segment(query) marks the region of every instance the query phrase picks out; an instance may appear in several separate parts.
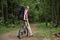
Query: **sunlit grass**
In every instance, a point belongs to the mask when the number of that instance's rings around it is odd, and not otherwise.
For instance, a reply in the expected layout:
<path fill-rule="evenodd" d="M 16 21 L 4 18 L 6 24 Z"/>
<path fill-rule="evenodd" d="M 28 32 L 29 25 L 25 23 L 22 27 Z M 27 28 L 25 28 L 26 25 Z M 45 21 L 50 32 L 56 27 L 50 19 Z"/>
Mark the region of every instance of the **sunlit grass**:
<path fill-rule="evenodd" d="M 50 26 L 52 25 L 49 23 L 49 24 L 46 28 L 46 24 L 44 23 L 40 23 L 40 25 L 38 29 L 37 30 L 37 34 L 44 37 L 48 38 L 53 39 L 52 36 L 56 33 L 60 32 L 60 27 L 55 28 Z"/>

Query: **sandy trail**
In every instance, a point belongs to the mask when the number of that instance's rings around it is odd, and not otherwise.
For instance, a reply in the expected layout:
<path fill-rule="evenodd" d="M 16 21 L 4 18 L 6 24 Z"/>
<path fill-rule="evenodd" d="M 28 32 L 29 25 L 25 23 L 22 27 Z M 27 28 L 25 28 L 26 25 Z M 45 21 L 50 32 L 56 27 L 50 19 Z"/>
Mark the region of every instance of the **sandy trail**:
<path fill-rule="evenodd" d="M 10 32 L 8 32 L 4 34 L 0 35 L 0 40 L 38 40 L 38 35 L 37 37 L 36 31 L 38 27 L 39 24 L 35 24 L 32 26 L 32 30 L 34 34 L 34 36 L 29 38 L 30 37 L 26 37 L 22 39 L 19 39 L 17 38 L 18 30 L 14 30 Z"/>

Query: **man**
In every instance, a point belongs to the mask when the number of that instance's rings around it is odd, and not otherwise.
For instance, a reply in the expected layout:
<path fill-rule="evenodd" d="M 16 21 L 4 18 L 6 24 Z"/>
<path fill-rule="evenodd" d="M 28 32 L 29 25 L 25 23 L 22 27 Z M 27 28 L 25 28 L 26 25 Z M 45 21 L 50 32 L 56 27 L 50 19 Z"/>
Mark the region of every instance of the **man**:
<path fill-rule="evenodd" d="M 18 34 L 18 38 L 22 38 L 24 35 L 24 31 L 26 34 L 26 30 L 28 30 L 27 35 L 29 33 L 30 34 L 29 37 L 33 36 L 29 23 L 28 18 L 28 14 L 29 6 L 27 6 L 24 10 L 24 7 L 22 6 L 20 6 L 19 12 L 18 16 L 19 14 L 20 24 L 21 27 Z M 27 28 L 28 29 L 25 28 L 26 26 Z M 20 15 L 23 14 L 25 15 Z"/>
<path fill-rule="evenodd" d="M 24 14 L 25 25 L 27 25 L 27 28 L 30 35 L 29 36 L 29 37 L 33 36 L 32 29 L 31 31 L 30 25 L 28 19 L 28 13 L 29 7 L 28 5 L 25 9 Z"/>

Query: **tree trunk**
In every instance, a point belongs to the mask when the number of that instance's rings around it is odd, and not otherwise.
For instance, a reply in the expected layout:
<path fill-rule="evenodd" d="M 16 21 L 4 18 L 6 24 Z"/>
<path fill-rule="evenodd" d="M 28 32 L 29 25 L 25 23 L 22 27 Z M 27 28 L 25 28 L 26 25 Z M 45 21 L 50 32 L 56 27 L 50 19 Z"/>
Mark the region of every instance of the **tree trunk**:
<path fill-rule="evenodd" d="M 52 0 L 52 19 L 51 24 L 52 22 L 52 27 L 54 27 L 55 20 L 54 17 L 55 16 L 54 13 L 54 7 L 55 3 L 54 0 Z"/>
<path fill-rule="evenodd" d="M 4 21 L 4 17 L 3 8 L 3 3 L 2 2 L 4 1 L 1 0 L 1 4 L 2 16 Z M 4 22 L 3 20 L 3 24 L 4 26 Z"/>
<path fill-rule="evenodd" d="M 13 4 L 12 7 L 13 13 L 12 11 L 13 15 L 12 13 L 13 17 L 13 24 L 15 24 L 15 16 L 14 7 L 14 3 L 11 4 Z"/>
<path fill-rule="evenodd" d="M 57 18 L 56 16 L 57 22 L 57 27 L 59 24 L 59 1 L 57 0 Z"/>

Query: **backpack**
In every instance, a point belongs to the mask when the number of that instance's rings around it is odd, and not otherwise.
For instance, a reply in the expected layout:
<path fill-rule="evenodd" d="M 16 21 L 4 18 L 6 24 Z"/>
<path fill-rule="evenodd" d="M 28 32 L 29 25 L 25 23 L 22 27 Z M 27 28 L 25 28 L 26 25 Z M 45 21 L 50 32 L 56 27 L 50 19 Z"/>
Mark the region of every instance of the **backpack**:
<path fill-rule="evenodd" d="M 23 20 L 24 18 L 24 13 L 25 7 L 24 6 L 20 6 L 18 11 L 19 11 L 18 15 L 18 19 Z"/>

